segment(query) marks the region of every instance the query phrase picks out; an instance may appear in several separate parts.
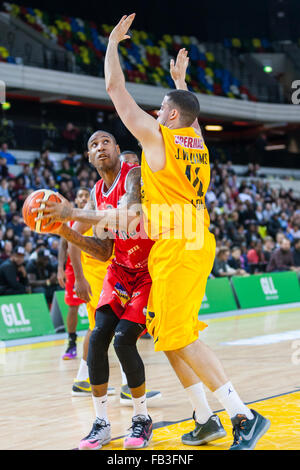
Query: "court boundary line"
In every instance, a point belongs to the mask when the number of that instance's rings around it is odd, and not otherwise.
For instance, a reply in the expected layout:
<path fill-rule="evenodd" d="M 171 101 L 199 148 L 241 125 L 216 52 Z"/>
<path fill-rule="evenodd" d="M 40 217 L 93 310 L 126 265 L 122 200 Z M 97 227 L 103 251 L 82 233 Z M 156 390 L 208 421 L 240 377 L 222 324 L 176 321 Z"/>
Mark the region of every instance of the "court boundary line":
<path fill-rule="evenodd" d="M 270 396 L 265 398 L 252 401 L 248 402 L 245 402 L 246 405 L 250 405 L 253 404 L 258 403 L 283 396 L 286 396 L 295 393 L 300 392 L 300 385 L 299 388 L 292 391 L 286 392 L 276 395 Z M 186 418 L 181 420 L 173 422 L 164 421 L 162 422 L 154 423 L 153 429 L 162 429 L 162 428 L 181 423 L 193 420 L 193 418 Z M 123 438 L 127 435 L 123 435 L 118 437 L 111 439 L 111 441 L 115 441 Z M 219 413 L 225 411 L 225 409 L 222 409 L 218 410 L 212 412 L 214 413 Z M 167 423 L 160 426 L 157 426 L 161 423 Z"/>

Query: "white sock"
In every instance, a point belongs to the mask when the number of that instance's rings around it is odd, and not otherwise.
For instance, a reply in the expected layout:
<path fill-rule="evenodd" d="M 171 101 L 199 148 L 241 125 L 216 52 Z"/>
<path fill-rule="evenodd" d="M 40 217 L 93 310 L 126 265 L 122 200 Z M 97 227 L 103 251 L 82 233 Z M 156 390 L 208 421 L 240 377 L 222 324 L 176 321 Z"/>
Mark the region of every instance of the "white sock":
<path fill-rule="evenodd" d="M 109 422 L 109 420 L 107 414 L 107 401 L 108 403 L 107 395 L 103 395 L 105 396 L 99 397 L 92 396 L 93 400 L 94 407 L 96 415 L 97 418 L 105 420 L 108 424 Z"/>
<path fill-rule="evenodd" d="M 223 406 L 231 418 L 232 418 L 238 414 L 244 414 L 249 419 L 253 419 L 253 415 L 250 409 L 244 404 L 235 390 L 231 382 L 228 382 L 222 386 L 213 393 L 215 396 Z"/>
<path fill-rule="evenodd" d="M 127 378 L 122 368 L 121 364 L 120 363 L 120 368 L 122 379 L 122 386 L 125 385 L 127 385 Z"/>
<path fill-rule="evenodd" d="M 141 397 L 137 398 L 132 397 L 133 406 L 134 410 L 134 416 L 139 415 L 143 415 L 147 417 L 148 418 L 147 406 L 146 399 L 146 394 Z"/>
<path fill-rule="evenodd" d="M 196 421 L 200 424 L 205 424 L 213 413 L 207 401 L 205 392 L 202 381 L 198 383 L 193 385 L 189 387 L 185 388 L 190 401 L 195 412 Z"/>
<path fill-rule="evenodd" d="M 87 362 L 83 359 L 82 358 L 80 364 L 76 379 L 79 381 L 86 381 L 89 377 Z"/>

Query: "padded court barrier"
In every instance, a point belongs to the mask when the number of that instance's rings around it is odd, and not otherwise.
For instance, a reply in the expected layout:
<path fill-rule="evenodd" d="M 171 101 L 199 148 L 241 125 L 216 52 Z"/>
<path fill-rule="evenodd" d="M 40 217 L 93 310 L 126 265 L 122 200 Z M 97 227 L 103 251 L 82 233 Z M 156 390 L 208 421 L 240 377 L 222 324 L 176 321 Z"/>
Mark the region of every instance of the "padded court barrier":
<path fill-rule="evenodd" d="M 248 308 L 262 307 L 295 302 L 300 302 L 300 289 L 298 277 L 295 272 L 275 272 L 273 273 L 267 273 L 260 275 L 254 275 L 246 277 L 241 277 L 237 276 L 232 278 L 232 284 L 241 308 L 243 309 Z"/>
<path fill-rule="evenodd" d="M 206 292 L 200 308 L 199 315 L 221 312 L 231 311 L 238 308 L 232 289 L 231 285 L 228 278 L 217 278 L 213 279 L 208 279 L 207 283 Z"/>
<path fill-rule="evenodd" d="M 23 294 L 25 295 L 9 296 L 0 296 L 0 340 L 8 340 L 32 337 L 39 336 L 50 335 L 55 333 L 44 294 Z"/>
<path fill-rule="evenodd" d="M 198 316 L 245 309 L 300 302 L 300 287 L 298 277 L 295 272 L 282 272 L 280 273 L 267 273 L 260 275 L 253 275 L 245 277 L 241 277 L 223 278 L 208 279 L 206 291 Z M 50 313 L 43 294 L 29 294 L 14 296 L 0 296 L 0 341 L 10 340 L 40 336 L 45 336 L 66 331 L 66 321 L 68 308 L 64 300 L 64 290 L 56 291 L 53 297 L 52 307 Z M 89 324 L 86 305 L 82 303 L 79 307 L 78 324 L 77 331 L 83 331 L 88 329 Z"/>
<path fill-rule="evenodd" d="M 65 303 L 64 299 L 65 293 L 65 291 L 57 291 L 54 295 L 56 299 L 58 307 L 59 308 L 64 327 L 66 328 L 67 324 L 66 323 L 67 315 L 69 307 Z M 89 322 L 88 317 L 86 306 L 85 304 L 81 304 L 79 307 L 78 314 L 78 320 L 77 331 L 86 330 L 87 330 L 89 326 Z"/>

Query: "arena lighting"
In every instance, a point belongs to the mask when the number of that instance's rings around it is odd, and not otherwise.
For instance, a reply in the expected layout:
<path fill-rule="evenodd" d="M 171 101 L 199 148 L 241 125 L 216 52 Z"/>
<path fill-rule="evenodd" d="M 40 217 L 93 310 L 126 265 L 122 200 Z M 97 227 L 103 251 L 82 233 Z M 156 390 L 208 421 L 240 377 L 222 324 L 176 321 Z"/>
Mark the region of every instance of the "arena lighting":
<path fill-rule="evenodd" d="M 249 122 L 243 121 L 233 121 L 232 124 L 236 126 L 248 126 L 249 124 Z"/>
<path fill-rule="evenodd" d="M 65 100 L 59 100 L 59 103 L 72 106 L 82 106 L 82 103 L 77 101 Z"/>
<path fill-rule="evenodd" d="M 286 148 L 286 145 L 282 144 L 277 144 L 279 145 L 269 145 L 265 146 L 265 150 L 269 151 L 276 150 L 281 150 Z"/>
<path fill-rule="evenodd" d="M 10 109 L 11 107 L 11 103 L 7 102 L 5 102 L 1 104 L 3 110 L 5 111 Z"/>
<path fill-rule="evenodd" d="M 264 66 L 263 70 L 265 71 L 263 72 L 270 73 L 273 71 L 273 70 L 271 66 Z"/>
<path fill-rule="evenodd" d="M 223 129 L 223 127 L 219 125 L 206 125 L 205 128 L 205 130 L 210 131 L 222 131 Z"/>

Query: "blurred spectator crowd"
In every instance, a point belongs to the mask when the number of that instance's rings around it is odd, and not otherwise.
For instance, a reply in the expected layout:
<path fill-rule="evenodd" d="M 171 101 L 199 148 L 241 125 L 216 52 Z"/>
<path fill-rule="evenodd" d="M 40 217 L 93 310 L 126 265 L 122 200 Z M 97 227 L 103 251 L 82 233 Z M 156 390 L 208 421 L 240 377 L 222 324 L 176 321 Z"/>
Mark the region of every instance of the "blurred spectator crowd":
<path fill-rule="evenodd" d="M 271 188 L 270 183 L 257 177 L 257 166 L 249 164 L 245 179 L 239 178 L 232 167 L 232 163 L 230 161 L 221 165 L 217 162 L 212 165 L 210 186 L 206 195 L 206 204 L 211 218 L 211 230 L 216 237 L 217 247 L 215 262 L 212 272 L 212 277 L 256 274 L 266 272 L 285 271 L 292 270 L 300 272 L 300 198 L 291 190 L 287 191 L 280 189 Z"/>
<path fill-rule="evenodd" d="M 269 183 L 257 177 L 257 169 L 250 166 L 243 178 L 238 177 L 230 161 L 221 164 L 217 161 L 212 163 L 211 172 L 211 182 L 205 198 L 211 221 L 211 230 L 216 237 L 217 249 L 215 261 L 211 277 L 247 275 L 258 273 L 292 270 L 300 272 L 300 200 L 291 190 L 287 191 L 271 188 Z M 88 164 L 87 150 L 80 154 L 72 150 L 67 153 L 61 164 L 61 168 L 56 169 L 49 150 L 42 151 L 37 159 L 30 164 L 24 164 L 21 173 L 14 177 L 10 172 L 10 165 L 15 163 L 15 159 L 8 149 L 7 144 L 2 143 L 0 154 L 0 295 L 42 292 L 50 305 L 55 290 L 60 290 L 57 280 L 59 237 L 49 234 L 43 235 L 32 232 L 23 222 L 21 213 L 24 200 L 33 191 L 44 188 L 58 191 L 70 201 L 74 201 L 77 189 L 81 187 L 93 188 L 99 174 Z M 74 139 L 73 129 L 68 129 L 65 138 Z"/>
<path fill-rule="evenodd" d="M 9 151 L 5 142 L 0 149 L 0 295 L 6 295 L 28 293 L 44 293 L 49 304 L 51 303 L 54 291 L 60 289 L 57 279 L 57 272 L 59 241 L 59 237 L 48 234 L 39 234 L 31 231 L 24 223 L 22 217 L 22 206 L 27 196 L 33 191 L 40 189 L 51 189 L 59 192 L 69 200 L 74 201 L 77 189 L 81 187 L 87 187 L 91 189 L 94 185 L 98 178 L 98 173 L 90 167 L 86 151 L 79 155 L 73 150 L 68 152 L 59 169 L 55 169 L 55 165 L 48 150 L 42 151 L 39 158 L 35 159 L 31 164 L 24 164 L 21 172 L 16 176 L 10 173 L 10 165 L 16 164 L 16 159 Z"/>

